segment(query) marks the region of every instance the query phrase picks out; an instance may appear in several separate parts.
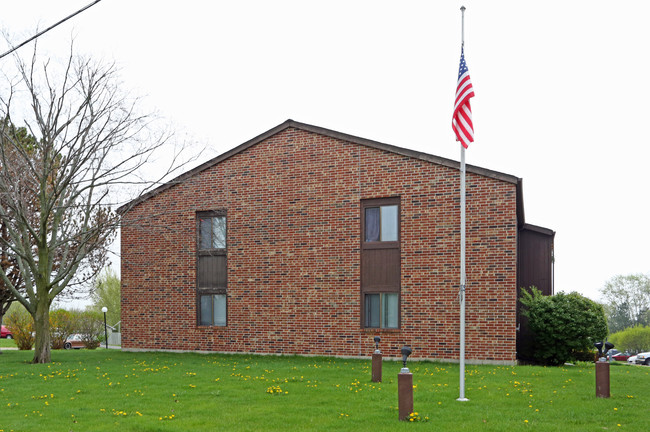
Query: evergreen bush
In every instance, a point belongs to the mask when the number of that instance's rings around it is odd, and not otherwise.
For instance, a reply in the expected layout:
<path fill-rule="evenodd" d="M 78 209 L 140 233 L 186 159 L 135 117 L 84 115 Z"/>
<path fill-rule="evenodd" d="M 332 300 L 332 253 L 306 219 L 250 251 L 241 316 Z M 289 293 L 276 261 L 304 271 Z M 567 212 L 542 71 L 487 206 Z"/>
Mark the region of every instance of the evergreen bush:
<path fill-rule="evenodd" d="M 545 296 L 536 287 L 531 287 L 527 290 L 522 288 L 521 302 L 524 307 L 521 312 L 529 318 L 529 326 L 535 337 L 533 356 L 536 362 L 551 365 L 561 365 L 568 361 L 585 358 L 586 353 L 594 352 L 593 342 L 605 340 L 607 333 L 607 323 L 603 307 L 599 304 L 575 292 L 569 293 L 559 293 L 552 296 Z"/>

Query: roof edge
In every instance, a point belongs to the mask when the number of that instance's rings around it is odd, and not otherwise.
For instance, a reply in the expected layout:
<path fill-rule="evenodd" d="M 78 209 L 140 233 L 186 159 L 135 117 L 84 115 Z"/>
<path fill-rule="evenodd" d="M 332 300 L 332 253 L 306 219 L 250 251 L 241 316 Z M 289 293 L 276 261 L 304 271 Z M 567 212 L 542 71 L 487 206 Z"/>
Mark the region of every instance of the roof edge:
<path fill-rule="evenodd" d="M 288 128 L 294 128 L 365 146 L 449 167 L 455 169 L 460 169 L 460 162 L 453 160 L 368 139 L 288 119 L 284 122 L 214 158 L 182 174 L 118 208 L 118 214 L 124 214 L 135 206 L 203 171 L 223 161 Z M 517 201 L 522 203 L 521 208 L 517 210 L 520 227 L 523 223 L 523 198 L 521 191 L 521 179 L 515 176 L 468 164 L 465 171 L 517 185 Z"/>
<path fill-rule="evenodd" d="M 531 224 L 525 223 L 521 228 L 522 230 L 526 230 L 531 231 L 545 235 L 553 237 L 555 236 L 555 232 L 551 229 Z"/>
<path fill-rule="evenodd" d="M 460 169 L 460 162 L 450 159 L 430 154 L 392 145 L 344 133 L 321 127 L 298 122 L 292 120 L 288 120 L 284 124 L 289 123 L 291 127 L 319 134 L 369 147 L 419 159 L 456 169 Z M 472 165 L 466 164 L 466 171 L 515 184 L 520 180 L 515 176 Z"/>
<path fill-rule="evenodd" d="M 133 200 L 121 206 L 117 210 L 117 214 L 123 214 L 133 207 L 164 191 L 205 170 L 235 155 L 260 142 L 290 127 L 294 121 L 289 119 L 281 124 L 241 144 L 205 162 L 190 170 L 183 173 L 171 180 Z"/>

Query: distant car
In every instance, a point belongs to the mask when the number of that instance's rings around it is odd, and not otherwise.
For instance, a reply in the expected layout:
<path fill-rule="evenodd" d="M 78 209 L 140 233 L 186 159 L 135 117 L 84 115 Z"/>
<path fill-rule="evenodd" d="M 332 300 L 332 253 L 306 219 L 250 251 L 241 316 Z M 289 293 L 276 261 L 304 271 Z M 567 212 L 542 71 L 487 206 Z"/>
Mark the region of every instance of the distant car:
<path fill-rule="evenodd" d="M 8 328 L 3 325 L 2 324 L 0 331 L 0 337 L 3 338 L 9 339 L 13 339 L 13 337 L 12 333 Z"/>
<path fill-rule="evenodd" d="M 620 352 L 618 349 L 611 349 L 607 352 L 606 356 L 609 361 L 611 361 L 613 357 L 621 353 Z"/>
<path fill-rule="evenodd" d="M 627 362 L 633 364 L 635 364 L 637 356 L 635 355 L 628 357 Z"/>
<path fill-rule="evenodd" d="M 84 348 L 84 344 L 82 340 L 82 338 L 80 334 L 71 334 L 66 340 L 64 344 L 64 349 L 77 349 Z"/>
<path fill-rule="evenodd" d="M 619 351 L 619 353 L 612 355 L 611 358 L 617 361 L 625 361 L 632 355 L 628 352 L 620 353 Z"/>
<path fill-rule="evenodd" d="M 635 363 L 639 365 L 646 365 L 650 366 L 650 352 L 643 352 L 638 354 L 637 355 L 637 359 L 636 357 Z"/>

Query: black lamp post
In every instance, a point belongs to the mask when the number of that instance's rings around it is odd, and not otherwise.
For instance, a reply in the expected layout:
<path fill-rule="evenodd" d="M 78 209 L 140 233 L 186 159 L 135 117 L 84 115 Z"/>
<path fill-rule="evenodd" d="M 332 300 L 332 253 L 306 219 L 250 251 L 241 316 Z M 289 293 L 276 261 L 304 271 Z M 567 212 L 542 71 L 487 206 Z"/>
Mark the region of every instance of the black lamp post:
<path fill-rule="evenodd" d="M 105 348 L 108 349 L 108 345 L 107 328 L 107 323 L 106 319 L 107 307 L 102 307 L 102 311 L 104 315 L 104 319 L 105 335 Z"/>

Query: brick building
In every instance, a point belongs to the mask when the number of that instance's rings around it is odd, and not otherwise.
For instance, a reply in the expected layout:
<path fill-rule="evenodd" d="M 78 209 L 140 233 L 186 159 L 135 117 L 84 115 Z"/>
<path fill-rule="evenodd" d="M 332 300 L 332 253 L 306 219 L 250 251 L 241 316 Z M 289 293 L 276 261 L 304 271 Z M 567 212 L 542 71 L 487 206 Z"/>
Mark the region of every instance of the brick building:
<path fill-rule="evenodd" d="M 412 345 L 413 357 L 454 361 L 459 357 L 459 163 L 454 161 L 289 120 L 284 123 L 194 169 L 120 209 L 122 216 L 122 349 L 173 350 L 351 356 L 371 355 L 374 335 L 381 335 L 383 355 L 398 356 L 401 345 Z M 552 231 L 524 224 L 521 178 L 467 165 L 467 234 L 466 361 L 510 364 L 516 360 L 518 319 L 517 286 L 534 284 L 547 293 L 552 293 Z"/>

